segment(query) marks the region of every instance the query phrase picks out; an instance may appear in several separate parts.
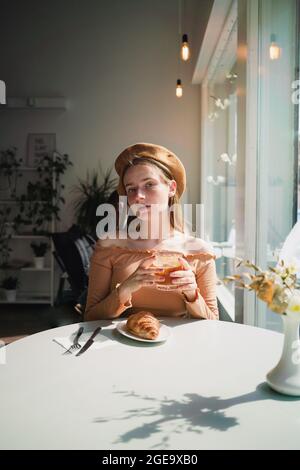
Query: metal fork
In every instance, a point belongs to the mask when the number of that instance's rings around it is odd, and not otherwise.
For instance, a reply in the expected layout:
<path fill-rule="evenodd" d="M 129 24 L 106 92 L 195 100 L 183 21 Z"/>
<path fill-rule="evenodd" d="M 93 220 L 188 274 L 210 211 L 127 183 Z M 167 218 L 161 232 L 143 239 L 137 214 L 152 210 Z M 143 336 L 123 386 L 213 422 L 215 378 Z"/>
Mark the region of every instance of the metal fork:
<path fill-rule="evenodd" d="M 73 341 L 73 343 L 69 349 L 62 354 L 72 354 L 72 350 L 73 351 L 76 349 L 80 349 L 81 347 L 80 342 L 79 344 L 79 339 L 81 335 L 83 332 L 84 328 L 82 327 L 80 327 Z"/>

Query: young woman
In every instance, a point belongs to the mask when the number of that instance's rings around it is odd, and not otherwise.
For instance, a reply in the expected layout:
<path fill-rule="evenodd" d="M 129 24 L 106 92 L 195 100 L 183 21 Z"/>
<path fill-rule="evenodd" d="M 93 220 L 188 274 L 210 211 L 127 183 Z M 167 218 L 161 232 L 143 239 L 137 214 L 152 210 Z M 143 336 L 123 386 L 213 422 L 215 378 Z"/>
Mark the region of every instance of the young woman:
<path fill-rule="evenodd" d="M 115 167 L 119 177 L 118 194 L 127 197 L 128 206 L 136 217 L 134 221 L 134 229 L 118 230 L 116 237 L 98 241 L 91 262 L 87 303 L 85 313 L 85 320 L 108 319 L 116 318 L 125 313 L 132 313 L 145 309 L 157 315 L 178 316 L 188 316 L 201 319 L 218 319 L 218 313 L 216 295 L 216 286 L 215 257 L 209 245 L 200 239 L 192 237 L 185 233 L 180 209 L 177 205 L 186 185 L 185 169 L 177 156 L 166 148 L 152 144 L 138 143 L 124 150 L 116 159 Z M 171 274 L 172 286 L 164 286 L 162 272 L 155 265 L 158 257 L 161 252 L 176 253 L 180 260 L 181 268 Z M 170 210 L 175 204 L 175 210 Z"/>

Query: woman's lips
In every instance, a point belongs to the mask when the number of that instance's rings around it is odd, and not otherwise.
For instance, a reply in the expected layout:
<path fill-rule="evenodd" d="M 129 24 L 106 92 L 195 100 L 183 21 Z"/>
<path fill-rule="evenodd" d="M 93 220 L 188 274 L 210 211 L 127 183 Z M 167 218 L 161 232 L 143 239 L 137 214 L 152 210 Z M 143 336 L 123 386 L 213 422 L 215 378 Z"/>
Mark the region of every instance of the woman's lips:
<path fill-rule="evenodd" d="M 139 206 L 138 209 L 138 213 L 148 212 L 149 210 L 150 208 L 151 210 L 151 205 L 141 205 L 143 206 Z"/>

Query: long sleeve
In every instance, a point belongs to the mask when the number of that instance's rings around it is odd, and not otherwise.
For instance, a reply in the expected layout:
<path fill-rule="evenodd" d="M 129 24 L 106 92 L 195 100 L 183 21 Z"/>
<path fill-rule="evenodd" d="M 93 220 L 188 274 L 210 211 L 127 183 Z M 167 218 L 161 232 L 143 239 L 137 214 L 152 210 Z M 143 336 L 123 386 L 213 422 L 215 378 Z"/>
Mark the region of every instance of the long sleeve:
<path fill-rule="evenodd" d="M 135 311 L 146 310 L 158 315 L 178 316 L 188 311 L 192 318 L 218 319 L 218 313 L 216 295 L 216 276 L 214 258 L 214 254 L 200 241 L 193 243 L 193 249 L 187 250 L 183 247 L 177 253 L 190 261 L 196 274 L 198 289 L 198 298 L 193 302 L 188 302 L 179 292 L 164 292 L 152 287 L 142 287 L 127 298 L 120 297 L 118 286 L 124 282 L 138 267 L 141 262 L 150 255 L 157 252 L 156 250 L 132 249 L 98 240 L 91 261 L 87 302 L 84 318 L 88 321 L 100 319 L 111 319 L 119 317 L 125 310 Z M 183 250 L 188 252 L 183 254 Z"/>
<path fill-rule="evenodd" d="M 198 287 L 198 294 L 197 298 L 194 302 L 190 302 L 185 299 L 186 308 L 191 317 L 195 318 L 199 318 L 217 320 L 219 319 L 219 314 L 217 305 L 216 290 L 216 280 L 217 282 L 215 262 L 213 258 L 208 261 L 199 263 L 199 266 L 196 272 L 196 280 Z"/>
<path fill-rule="evenodd" d="M 86 321 L 90 321 L 100 319 L 117 318 L 128 308 L 132 307 L 131 298 L 128 298 L 125 304 L 120 303 L 119 294 L 117 286 L 111 292 L 112 266 L 112 261 L 110 257 L 99 258 L 97 248 L 91 260 L 91 265 L 89 275 L 89 284 L 87 302 L 84 316 Z"/>

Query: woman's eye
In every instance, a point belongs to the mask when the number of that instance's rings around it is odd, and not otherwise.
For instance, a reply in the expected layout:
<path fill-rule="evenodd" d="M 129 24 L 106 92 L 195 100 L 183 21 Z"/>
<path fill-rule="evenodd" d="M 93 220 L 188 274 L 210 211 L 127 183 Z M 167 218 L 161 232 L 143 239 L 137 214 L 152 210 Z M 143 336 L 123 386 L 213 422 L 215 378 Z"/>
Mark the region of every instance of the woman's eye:
<path fill-rule="evenodd" d="M 152 183 L 148 183 L 147 182 L 146 187 L 152 187 L 155 185 Z"/>
<path fill-rule="evenodd" d="M 127 193 L 130 194 L 134 193 L 135 189 L 136 188 L 129 188 L 128 190 L 127 188 Z"/>

